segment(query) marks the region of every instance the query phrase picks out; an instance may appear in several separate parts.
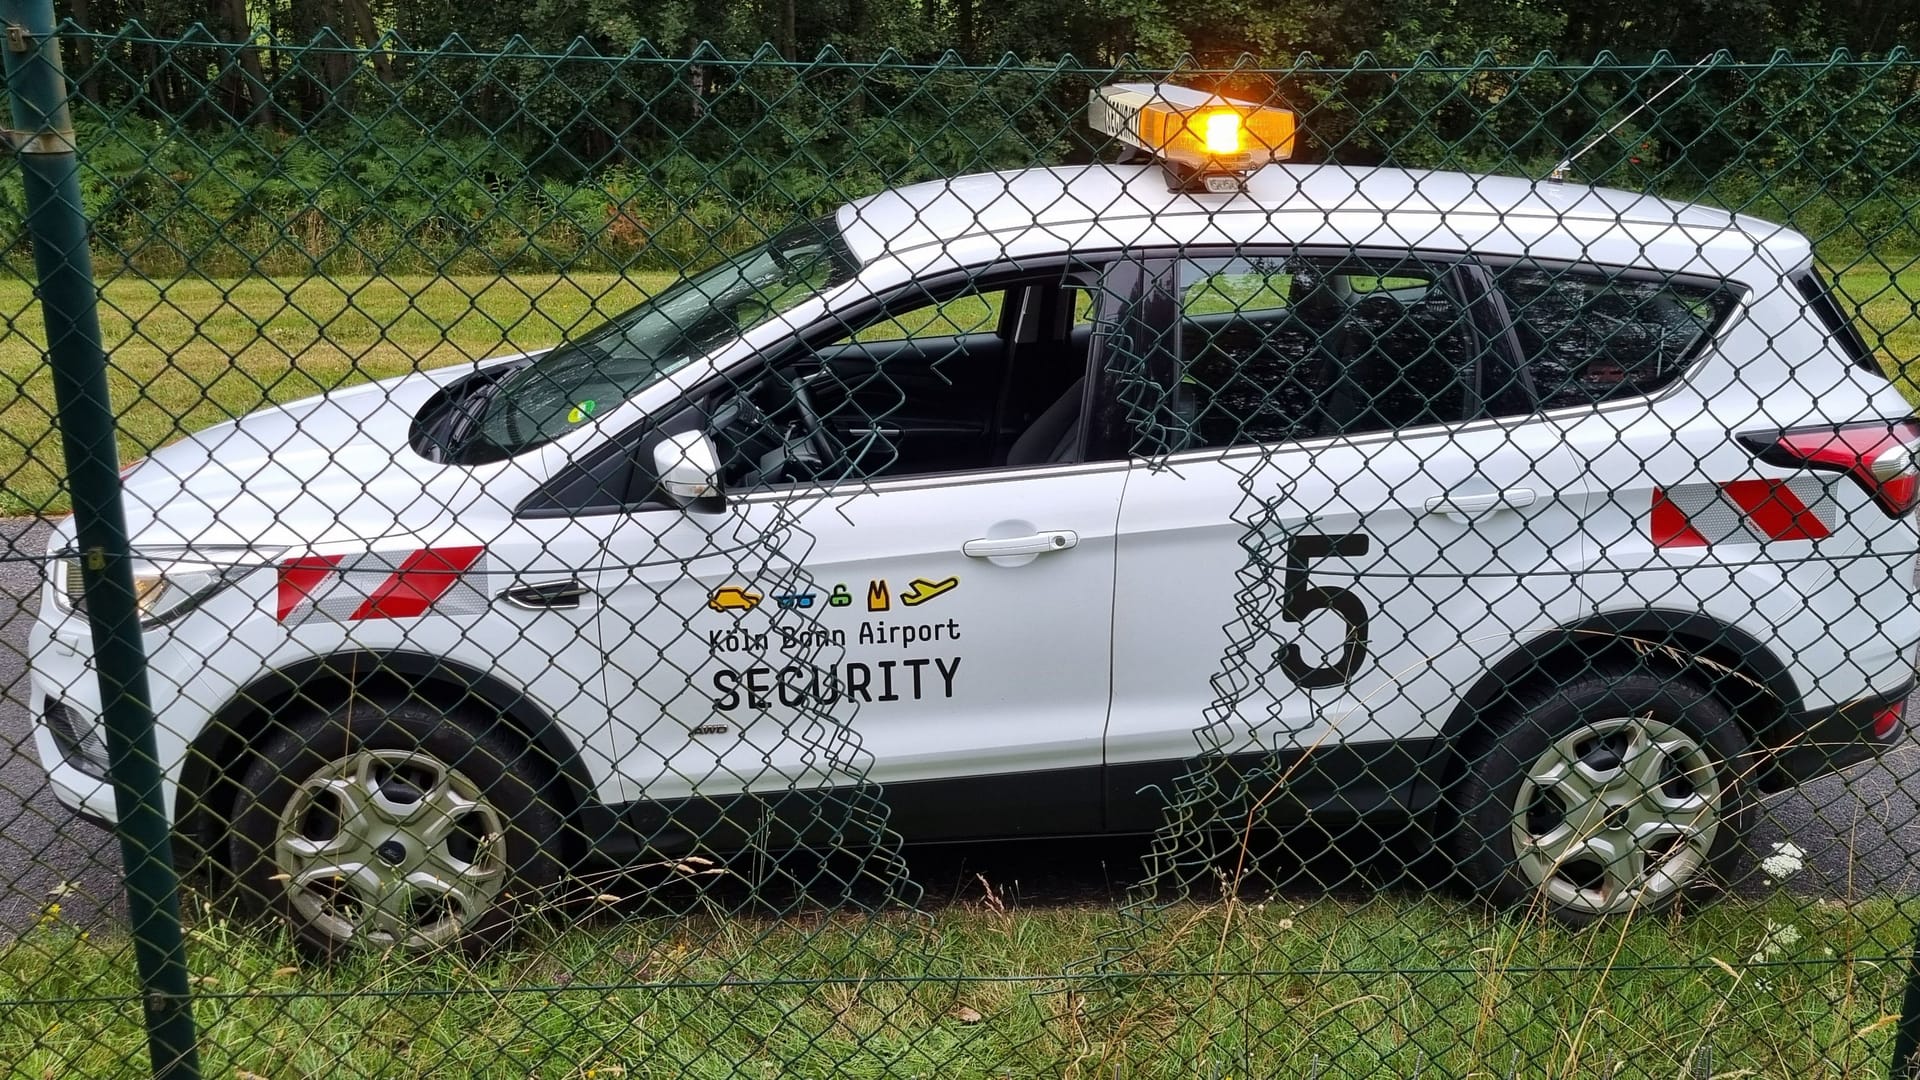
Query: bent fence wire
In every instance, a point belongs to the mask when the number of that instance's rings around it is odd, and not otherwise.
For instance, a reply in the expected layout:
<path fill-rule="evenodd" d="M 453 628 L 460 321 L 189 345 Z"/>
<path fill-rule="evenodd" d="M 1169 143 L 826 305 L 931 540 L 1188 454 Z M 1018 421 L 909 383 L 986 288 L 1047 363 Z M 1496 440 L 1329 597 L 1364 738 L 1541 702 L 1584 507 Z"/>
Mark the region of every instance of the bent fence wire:
<path fill-rule="evenodd" d="M 6 177 L 0 475 L 5 762 L 0 767 L 0 1074 L 27 1077 L 147 1073 L 147 1021 L 175 1014 L 126 921 L 128 886 L 164 914 L 165 875 L 121 875 L 113 781 L 155 788 L 171 830 L 198 1062 L 204 1076 L 1885 1076 L 1911 968 L 1920 773 L 1903 714 L 1920 642 L 1914 509 L 1920 61 L 1894 57 L 1557 61 L 1172 71 L 1051 64 L 524 52 L 84 31 L 12 37 L 16 125 L 27 57 L 64 53 L 78 156 L 77 207 Z M 1295 163 L 1256 172 L 1240 194 L 1183 194 L 1087 125 L 1089 92 L 1121 81 L 1173 81 L 1296 113 Z M 53 388 L 67 322 L 43 331 L 30 239 L 59 214 L 90 229 L 110 403 Z M 110 759 L 93 644 L 115 610 L 141 623 L 157 760 Z M 112 407 L 131 554 L 75 539 L 115 493 L 71 488 L 60 436 Z M 1021 846 L 918 844 L 1014 835 Z"/>

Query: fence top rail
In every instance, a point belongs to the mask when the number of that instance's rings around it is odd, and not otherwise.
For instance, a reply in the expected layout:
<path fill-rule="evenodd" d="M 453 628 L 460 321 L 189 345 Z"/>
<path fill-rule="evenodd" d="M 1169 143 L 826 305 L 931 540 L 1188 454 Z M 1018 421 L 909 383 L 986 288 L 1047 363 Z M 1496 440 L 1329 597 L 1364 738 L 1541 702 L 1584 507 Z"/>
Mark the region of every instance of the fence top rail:
<path fill-rule="evenodd" d="M 517 35 L 496 46 L 472 43 L 456 33 L 435 44 L 411 43 L 399 31 L 387 30 L 371 43 L 353 45 L 332 28 L 322 28 L 302 42 L 256 27 L 237 37 L 196 22 L 175 33 L 155 32 L 136 19 L 114 30 L 89 29 L 68 18 L 55 31 L 65 39 L 99 44 L 239 49 L 269 48 L 319 54 L 477 60 L 592 61 L 712 65 L 720 67 L 875 70 L 936 73 L 1127 74 L 1178 73 L 1187 77 L 1348 73 L 1548 73 L 1583 76 L 1609 71 L 1654 72 L 1693 67 L 1750 75 L 1786 70 L 1860 69 L 1876 71 L 1920 66 L 1920 58 L 1902 44 L 1879 56 L 1838 47 L 1824 57 L 1796 55 L 1791 49 L 1777 48 L 1764 59 L 1742 61 L 1723 48 L 1703 59 L 1686 59 L 1662 49 L 1645 60 L 1631 60 L 1603 49 L 1589 61 L 1560 57 L 1545 49 L 1522 61 L 1483 49 L 1469 63 L 1445 59 L 1431 51 L 1422 51 L 1410 61 L 1393 62 L 1365 49 L 1343 63 L 1301 52 L 1289 64 L 1275 65 L 1244 53 L 1228 64 L 1205 63 L 1187 53 L 1170 64 L 1148 63 L 1127 52 L 1114 62 L 1084 61 L 1068 52 L 1055 59 L 1037 60 L 1008 52 L 991 61 L 969 60 L 950 49 L 934 60 L 917 59 L 890 48 L 868 59 L 845 56 L 835 45 L 822 46 L 812 57 L 785 57 L 773 43 L 764 43 L 747 55 L 730 55 L 710 41 L 701 41 L 683 53 L 641 38 L 625 51 L 606 52 L 589 39 L 576 37 L 564 50 L 543 47 Z"/>

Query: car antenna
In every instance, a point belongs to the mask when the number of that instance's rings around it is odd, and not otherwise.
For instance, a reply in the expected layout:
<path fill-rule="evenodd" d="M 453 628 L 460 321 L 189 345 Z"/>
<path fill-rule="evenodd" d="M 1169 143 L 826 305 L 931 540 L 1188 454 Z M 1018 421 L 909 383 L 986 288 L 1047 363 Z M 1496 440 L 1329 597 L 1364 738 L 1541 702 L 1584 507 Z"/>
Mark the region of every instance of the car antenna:
<path fill-rule="evenodd" d="M 1572 154 L 1560 161 L 1549 174 L 1549 181 L 1557 184 L 1565 181 L 1570 170 L 1577 160 L 1663 96 L 1676 85 L 1713 60 L 1717 54 L 1717 50 L 1708 54 L 1676 76 L 1633 110 Z"/>

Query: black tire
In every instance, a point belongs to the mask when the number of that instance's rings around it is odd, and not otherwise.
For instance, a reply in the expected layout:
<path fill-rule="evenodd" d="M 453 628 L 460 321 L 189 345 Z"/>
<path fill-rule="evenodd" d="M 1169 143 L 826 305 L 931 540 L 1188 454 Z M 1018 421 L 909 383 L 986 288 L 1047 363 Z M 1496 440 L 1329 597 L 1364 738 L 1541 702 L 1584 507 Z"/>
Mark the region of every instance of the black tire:
<path fill-rule="evenodd" d="M 454 948 L 477 955 L 505 941 L 560 875 L 563 812 L 553 804 L 552 772 L 514 732 L 434 709 L 419 700 L 385 701 L 356 696 L 347 706 L 275 726 L 239 772 L 228 852 L 237 892 L 247 907 L 277 913 L 302 951 L 327 960 L 353 948 Z M 322 855 L 310 861 L 368 867 L 356 874 L 309 878 L 325 868 L 290 874 L 303 856 L 281 846 L 283 827 L 288 843 L 342 847 L 343 853 Z M 371 896 L 416 906 L 403 916 L 367 904 Z M 443 893 L 415 882 L 450 882 Z M 341 800 L 349 797 L 364 800 L 357 811 Z"/>
<path fill-rule="evenodd" d="M 1454 863 L 1466 883 L 1494 905 L 1544 910 L 1565 923 L 1583 925 L 1623 913 L 1660 911 L 1686 895 L 1727 880 L 1744 850 L 1752 809 L 1745 787 L 1752 769 L 1748 741 L 1729 709 L 1689 677 L 1634 666 L 1598 668 L 1573 682 L 1517 692 L 1468 755 L 1453 801 L 1460 818 L 1452 836 Z"/>

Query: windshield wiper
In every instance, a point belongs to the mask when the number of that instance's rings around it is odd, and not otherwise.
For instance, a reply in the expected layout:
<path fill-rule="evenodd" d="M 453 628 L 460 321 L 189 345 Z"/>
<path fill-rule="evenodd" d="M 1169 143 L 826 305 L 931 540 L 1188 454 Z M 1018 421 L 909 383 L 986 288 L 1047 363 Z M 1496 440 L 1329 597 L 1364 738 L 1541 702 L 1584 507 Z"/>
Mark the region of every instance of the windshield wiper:
<path fill-rule="evenodd" d="M 490 402 L 496 397 L 508 379 L 531 363 L 532 359 L 523 359 L 469 378 L 472 384 L 461 393 L 450 397 L 442 407 L 446 414 L 444 423 L 446 434 L 443 443 L 447 460 L 457 460 L 475 443 Z"/>
<path fill-rule="evenodd" d="M 452 413 L 448 442 L 449 454 L 456 456 L 464 451 L 481 429 L 481 421 L 485 414 L 487 405 L 498 393 L 504 381 L 504 378 L 490 380 L 457 400 L 450 402 L 448 407 Z"/>

